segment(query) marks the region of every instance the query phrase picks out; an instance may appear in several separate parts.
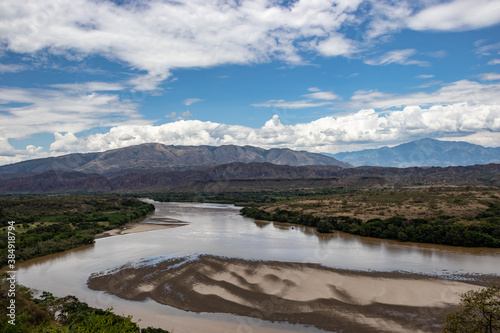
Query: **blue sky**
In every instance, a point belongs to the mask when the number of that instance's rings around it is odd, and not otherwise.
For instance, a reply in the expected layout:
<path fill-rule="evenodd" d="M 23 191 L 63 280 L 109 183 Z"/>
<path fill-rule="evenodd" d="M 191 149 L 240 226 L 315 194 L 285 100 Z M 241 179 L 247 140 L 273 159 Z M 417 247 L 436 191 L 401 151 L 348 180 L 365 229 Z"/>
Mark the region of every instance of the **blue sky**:
<path fill-rule="evenodd" d="M 279 1 L 275 0 L 104 1 L 77 0 L 17 1 L 5 0 L 0 3 L 0 164 L 76 152 L 100 151 L 148 142 L 182 145 L 253 145 L 265 148 L 280 147 L 331 153 L 392 145 L 426 137 L 466 141 L 487 146 L 500 146 L 500 0 L 412 1 L 315 0 Z"/>

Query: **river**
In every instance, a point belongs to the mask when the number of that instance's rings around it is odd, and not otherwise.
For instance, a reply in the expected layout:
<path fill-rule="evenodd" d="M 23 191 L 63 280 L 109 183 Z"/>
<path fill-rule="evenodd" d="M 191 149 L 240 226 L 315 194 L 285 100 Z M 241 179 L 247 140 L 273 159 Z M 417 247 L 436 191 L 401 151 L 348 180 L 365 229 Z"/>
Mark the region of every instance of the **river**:
<path fill-rule="evenodd" d="M 162 327 L 177 332 L 237 332 L 248 319 L 234 315 L 186 312 L 148 300 L 141 302 L 127 301 L 107 294 L 88 289 L 86 283 L 90 274 L 144 258 L 161 256 L 171 258 L 200 254 L 206 254 L 251 260 L 269 260 L 285 262 L 318 263 L 329 267 L 367 271 L 399 271 L 444 276 L 452 274 L 500 274 L 500 249 L 465 248 L 398 242 L 359 237 L 338 232 L 328 235 L 319 235 L 310 227 L 256 221 L 239 215 L 239 208 L 231 205 L 188 203 L 160 203 L 145 199 L 156 206 L 154 214 L 145 218 L 146 223 L 159 218 L 172 218 L 189 223 L 181 227 L 97 239 L 94 245 L 31 260 L 18 265 L 18 283 L 34 288 L 51 292 L 57 296 L 74 295 L 93 306 L 103 308 L 113 307 L 116 312 L 134 316 L 134 320 L 141 319 L 141 326 L 147 325 Z M 316 328 L 284 323 L 275 323 L 253 319 L 252 327 L 258 327 L 258 332 L 280 332 L 285 331 L 320 332 Z"/>

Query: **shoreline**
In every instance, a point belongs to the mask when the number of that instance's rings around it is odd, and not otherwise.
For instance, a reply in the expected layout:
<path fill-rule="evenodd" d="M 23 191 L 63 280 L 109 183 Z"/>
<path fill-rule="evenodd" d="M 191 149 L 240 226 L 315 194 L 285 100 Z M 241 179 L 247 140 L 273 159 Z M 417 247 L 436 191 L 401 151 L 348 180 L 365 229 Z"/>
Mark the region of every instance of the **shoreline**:
<path fill-rule="evenodd" d="M 143 232 L 157 230 L 174 228 L 184 226 L 189 224 L 189 223 L 169 218 L 151 218 L 147 220 L 152 222 L 147 222 L 143 221 L 139 222 L 130 222 L 126 224 L 121 227 L 105 231 L 99 234 L 95 235 L 95 239 L 97 239 L 109 237 Z"/>
<path fill-rule="evenodd" d="M 331 268 L 317 264 L 310 264 L 247 260 L 206 255 L 193 255 L 187 257 L 167 259 L 162 257 L 143 259 L 114 269 L 92 274 L 87 281 L 88 287 L 93 290 L 106 292 L 124 299 L 135 301 L 143 301 L 150 298 L 157 302 L 187 311 L 198 312 L 226 313 L 272 321 L 283 321 L 295 324 L 311 325 L 329 331 L 362 332 L 439 332 L 448 312 L 453 311 L 460 298 L 459 294 L 471 290 L 479 290 L 485 285 L 500 281 L 499 276 L 458 276 L 443 278 L 411 273 L 358 271 Z"/>

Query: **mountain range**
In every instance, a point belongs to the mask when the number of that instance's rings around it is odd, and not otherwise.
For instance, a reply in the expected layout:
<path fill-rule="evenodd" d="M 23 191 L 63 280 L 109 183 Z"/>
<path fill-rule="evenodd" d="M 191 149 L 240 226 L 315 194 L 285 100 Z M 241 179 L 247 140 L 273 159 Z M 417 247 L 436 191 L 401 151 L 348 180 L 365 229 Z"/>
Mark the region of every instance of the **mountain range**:
<path fill-rule="evenodd" d="M 220 146 L 179 146 L 165 145 L 158 143 L 147 143 L 96 153 L 78 153 L 55 157 L 30 160 L 8 165 L 0 166 L 0 179 L 7 179 L 23 175 L 27 176 L 52 170 L 75 171 L 90 174 L 94 173 L 109 177 L 130 173 L 148 173 L 161 170 L 177 171 L 206 168 L 234 162 L 249 163 L 253 162 L 295 166 L 306 165 L 331 165 L 343 167 L 353 167 L 349 164 L 339 161 L 334 158 L 320 154 L 294 150 L 274 148 L 268 150 L 251 146 L 224 145 Z"/>
<path fill-rule="evenodd" d="M 370 166 L 354 167 L 350 164 L 325 155 L 287 149 L 265 149 L 249 146 L 169 146 L 157 143 L 150 143 L 97 153 L 76 154 L 26 161 L 0 167 L 0 194 L 24 194 L 86 192 L 130 192 L 193 191 L 197 192 L 216 191 L 243 191 L 332 187 L 366 187 L 430 185 L 500 185 L 500 164 L 445 167 L 415 167 L 403 168 Z M 421 141 L 405 144 L 407 148 L 440 146 L 442 142 L 434 140 Z M 397 152 L 403 145 L 390 149 L 385 158 L 398 158 Z M 421 148 L 415 150 L 414 154 L 421 152 Z"/>
<path fill-rule="evenodd" d="M 334 154 L 324 154 L 351 164 L 354 166 L 373 166 L 396 167 L 429 166 L 461 166 L 479 164 L 500 163 L 500 148 L 489 148 L 465 142 L 442 141 L 428 138 L 406 143 L 392 147 L 384 147 L 377 149 L 372 149 L 350 152 L 345 152 Z"/>

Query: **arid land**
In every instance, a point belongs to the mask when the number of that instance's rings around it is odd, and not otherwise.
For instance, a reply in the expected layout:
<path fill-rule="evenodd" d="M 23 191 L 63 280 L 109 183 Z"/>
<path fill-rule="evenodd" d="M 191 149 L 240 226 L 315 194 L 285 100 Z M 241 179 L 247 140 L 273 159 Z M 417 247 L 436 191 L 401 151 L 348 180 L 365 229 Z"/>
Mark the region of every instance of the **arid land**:
<path fill-rule="evenodd" d="M 297 210 L 305 214 L 312 214 L 318 216 L 346 216 L 359 218 L 364 221 L 376 218 L 384 219 L 394 216 L 398 216 L 406 218 L 425 218 L 442 215 L 454 216 L 466 220 L 472 218 L 486 209 L 491 204 L 500 202 L 500 189 L 496 187 L 470 186 L 417 186 L 397 189 L 361 190 L 350 193 L 342 193 L 331 195 L 313 195 L 302 198 L 294 198 L 290 200 L 269 204 L 262 207 L 268 211 L 279 209 Z"/>

